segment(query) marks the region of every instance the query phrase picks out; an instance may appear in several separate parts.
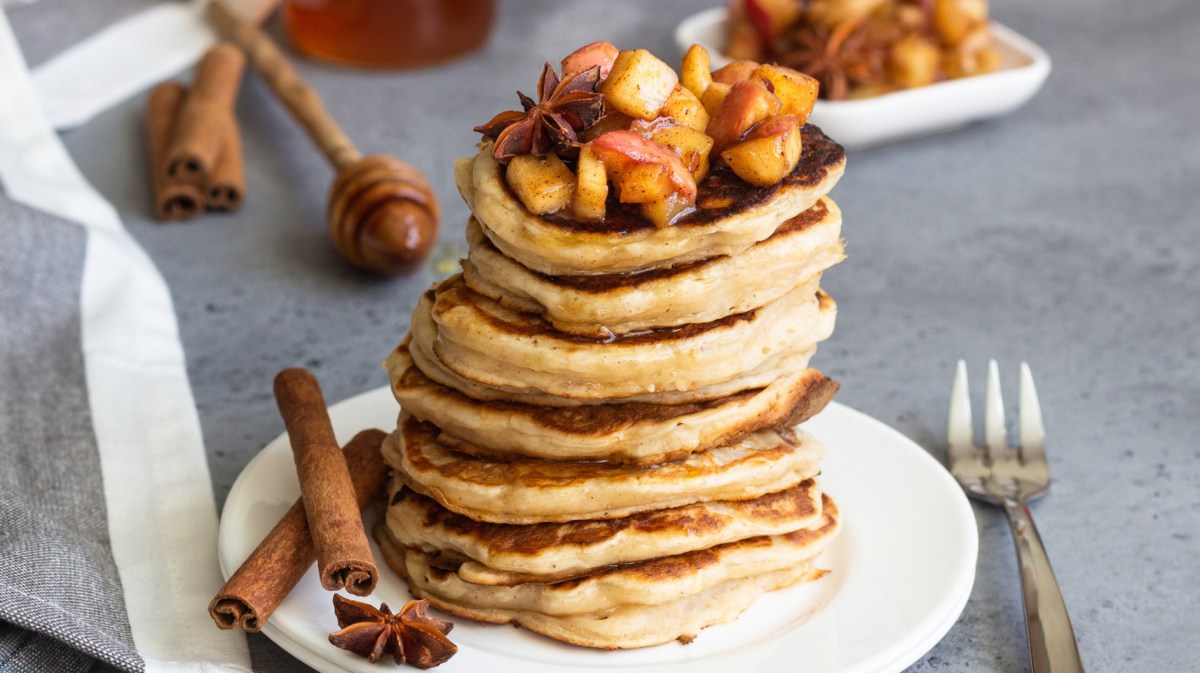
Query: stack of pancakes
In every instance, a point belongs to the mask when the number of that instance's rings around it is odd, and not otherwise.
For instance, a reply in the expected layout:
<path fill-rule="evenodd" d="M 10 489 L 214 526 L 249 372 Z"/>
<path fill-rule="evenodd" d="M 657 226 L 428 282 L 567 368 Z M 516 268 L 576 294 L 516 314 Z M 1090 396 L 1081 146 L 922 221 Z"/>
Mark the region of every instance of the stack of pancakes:
<path fill-rule="evenodd" d="M 817 346 L 832 333 L 836 304 L 818 288 L 822 272 L 843 258 L 838 207 L 825 196 L 843 172 L 842 148 L 808 125 L 800 165 L 777 186 L 755 188 L 719 167 L 702 183 L 696 211 L 670 227 L 657 228 L 614 200 L 602 224 L 530 214 L 510 192 L 488 146 L 456 165 L 458 186 L 473 214 L 468 226 L 470 252 L 462 273 L 437 284 L 420 299 L 410 332 L 385 363 L 402 413 L 383 450 L 395 472 L 385 519 L 375 532 L 391 566 L 406 579 L 413 594 L 452 614 L 492 623 L 513 622 L 556 639 L 591 647 L 627 649 L 694 637 L 701 628 L 733 619 L 763 593 L 822 576 L 812 561 L 840 529 L 837 506 L 814 482 L 824 447 L 797 425 L 827 405 L 838 385 L 807 365 Z"/>

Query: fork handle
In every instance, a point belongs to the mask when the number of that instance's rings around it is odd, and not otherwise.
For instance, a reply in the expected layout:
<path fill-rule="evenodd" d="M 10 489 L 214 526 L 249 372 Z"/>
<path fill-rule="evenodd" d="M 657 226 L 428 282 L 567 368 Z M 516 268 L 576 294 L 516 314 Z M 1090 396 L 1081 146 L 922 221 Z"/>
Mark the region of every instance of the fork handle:
<path fill-rule="evenodd" d="M 1027 506 L 1006 498 L 1004 504 L 1011 526 L 1019 562 L 1027 631 L 1033 673 L 1083 673 L 1084 669 L 1067 609 L 1044 547 Z"/>

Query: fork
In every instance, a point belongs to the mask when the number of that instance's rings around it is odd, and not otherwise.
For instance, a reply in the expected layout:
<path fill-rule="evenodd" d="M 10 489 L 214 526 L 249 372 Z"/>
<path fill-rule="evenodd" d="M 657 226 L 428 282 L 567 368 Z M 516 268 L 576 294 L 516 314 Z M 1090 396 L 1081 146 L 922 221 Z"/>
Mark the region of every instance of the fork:
<path fill-rule="evenodd" d="M 948 460 L 950 471 L 969 496 L 1003 508 L 1008 516 L 1018 556 L 1031 663 L 1033 673 L 1080 673 L 1084 671 L 1074 633 L 1063 598 L 1027 503 L 1047 492 L 1051 482 L 1044 450 L 1044 427 L 1030 369 L 1026 363 L 1021 363 L 1019 391 L 1019 447 L 1010 448 L 1006 433 L 1005 417 L 996 360 L 989 361 L 986 396 L 985 445 L 975 446 L 965 361 L 959 360 L 951 393 L 948 426 Z"/>

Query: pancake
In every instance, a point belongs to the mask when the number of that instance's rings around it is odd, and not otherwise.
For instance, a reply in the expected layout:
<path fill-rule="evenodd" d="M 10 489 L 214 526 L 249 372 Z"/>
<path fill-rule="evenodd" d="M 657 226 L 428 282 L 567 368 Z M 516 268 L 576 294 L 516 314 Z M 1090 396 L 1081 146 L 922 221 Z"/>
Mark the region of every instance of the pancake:
<path fill-rule="evenodd" d="M 682 506 L 706 501 L 749 499 L 785 489 L 816 476 L 824 447 L 816 438 L 800 430 L 761 430 L 729 445 L 692 454 L 686 460 L 641 468 L 590 462 L 568 462 L 520 459 L 497 461 L 459 453 L 438 441 L 440 429 L 402 412 L 397 430 L 383 443 L 383 457 L 409 488 L 432 498 L 447 509 L 479 521 L 513 524 L 620 518 L 642 511 Z"/>
<path fill-rule="evenodd" d="M 517 311 L 539 314 L 557 330 L 586 336 L 601 337 L 649 329 L 709 322 L 762 307 L 813 279 L 844 258 L 840 235 L 841 213 L 832 200 L 824 197 L 812 207 L 781 225 L 771 236 L 735 256 L 721 256 L 639 273 L 593 276 L 552 276 L 531 271 L 503 254 L 484 235 L 476 219 L 471 218 L 466 231 L 471 253 L 463 265 L 463 279 L 471 289 Z"/>
<path fill-rule="evenodd" d="M 783 353 L 797 353 L 811 349 L 832 333 L 836 310 L 833 300 L 816 289 L 815 281 L 800 287 L 764 307 L 708 323 L 641 332 L 610 340 L 597 340 L 559 332 L 535 315 L 515 312 L 469 289 L 459 276 L 453 276 L 422 298 L 413 315 L 415 338 L 431 344 L 436 359 L 459 376 L 494 388 L 578 398 L 614 398 L 663 391 L 688 391 L 728 381 Z M 430 321 L 436 324 L 436 338 L 429 339 Z"/>
<path fill-rule="evenodd" d="M 731 579 L 739 579 L 803 564 L 813 575 L 821 575 L 812 562 L 838 534 L 840 523 L 836 506 L 827 495 L 823 500 L 822 519 L 812 527 L 781 535 L 756 537 L 691 552 L 603 569 L 583 578 L 550 584 L 479 585 L 463 581 L 452 565 L 443 568 L 434 555 L 400 545 L 384 526 L 377 526 L 375 533 L 387 561 L 414 584 L 437 595 L 457 607 L 466 609 L 535 612 L 553 616 L 590 614 L 630 605 L 653 605 L 668 602 L 707 590 Z"/>
<path fill-rule="evenodd" d="M 515 402 L 476 400 L 431 380 L 414 364 L 407 346 L 401 344 L 387 361 L 393 392 L 401 407 L 419 419 L 433 423 L 446 434 L 438 440 L 462 451 L 510 459 L 518 456 L 563 460 L 604 460 L 616 463 L 646 465 L 682 458 L 691 453 L 729 444 L 757 430 L 798 424 L 822 410 L 837 392 L 838 384 L 814 369 L 785 373 L 764 388 L 751 389 L 711 401 L 674 405 L 651 404 L 643 402 L 570 407 L 544 407 Z"/>
<path fill-rule="evenodd" d="M 689 642 L 705 627 L 733 620 L 764 593 L 822 577 L 826 572 L 815 568 L 812 558 L 837 532 L 839 522 L 835 504 L 826 497 L 825 506 L 831 513 L 816 530 L 804 530 L 782 536 L 760 537 L 687 554 L 607 569 L 579 580 L 553 584 L 522 584 L 509 587 L 481 586 L 463 581 L 453 569 L 441 569 L 428 554 L 399 545 L 383 526 L 376 527 L 376 536 L 389 566 L 405 579 L 413 596 L 427 599 L 437 608 L 460 617 L 497 624 L 513 623 L 543 635 L 575 645 L 605 649 L 637 648 L 677 640 Z M 607 604 L 613 607 L 586 611 L 582 610 Z"/>
<path fill-rule="evenodd" d="M 665 227 L 657 227 L 642 217 L 637 209 L 610 198 L 603 222 L 581 222 L 562 215 L 538 216 L 529 213 L 504 182 L 501 166 L 491 157 L 491 143 L 482 143 L 477 157 L 456 161 L 456 180 L 460 192 L 482 226 L 484 232 L 505 255 L 538 272 L 557 275 L 579 275 L 623 273 L 739 253 L 771 235 L 779 225 L 806 210 L 833 188 L 844 170 L 845 156 L 841 147 L 811 124 L 802 128 L 804 150 L 795 170 L 776 185 L 761 188 L 744 182 L 725 166 L 715 166 L 700 187 L 696 211 Z"/>
<path fill-rule="evenodd" d="M 771 384 L 784 373 L 804 370 L 816 350 L 816 346 L 796 351 L 781 351 L 771 356 L 755 369 L 741 373 L 726 381 L 685 391 L 657 391 L 617 397 L 564 397 L 533 391 L 520 391 L 491 387 L 463 377 L 444 366 L 432 349 L 437 335 L 436 327 L 427 314 L 414 315 L 413 331 L 402 343 L 408 350 L 402 362 L 394 353 L 385 362 L 385 368 L 392 372 L 392 378 L 413 362 L 430 379 L 479 401 L 505 401 L 547 407 L 568 407 L 639 402 L 660 405 L 677 405 L 698 403 L 724 398 L 747 390 L 763 388 Z M 834 315 L 826 314 L 825 319 L 835 319 Z"/>
<path fill-rule="evenodd" d="M 392 482 L 386 517 L 388 529 L 400 544 L 462 561 L 457 573 L 465 581 L 478 584 L 494 584 L 501 581 L 553 582 L 585 576 L 608 566 L 679 554 L 758 536 L 777 535 L 811 527 L 821 521 L 821 492 L 812 479 L 782 491 L 743 501 L 718 501 L 639 513 L 619 519 L 516 525 L 479 522 L 445 509 L 434 500 L 414 492 L 397 479 Z"/>

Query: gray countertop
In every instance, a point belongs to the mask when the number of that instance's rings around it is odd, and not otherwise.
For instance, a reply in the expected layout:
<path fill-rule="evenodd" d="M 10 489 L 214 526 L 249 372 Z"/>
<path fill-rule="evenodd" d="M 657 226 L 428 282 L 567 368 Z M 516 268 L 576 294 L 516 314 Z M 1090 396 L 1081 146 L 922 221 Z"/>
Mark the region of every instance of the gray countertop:
<path fill-rule="evenodd" d="M 832 194 L 843 210 L 849 259 L 827 274 L 825 286 L 840 304 L 839 326 L 813 362 L 844 384 L 838 400 L 889 423 L 940 458 L 948 390 L 956 358 L 967 359 L 979 391 L 986 358 L 997 357 L 1011 385 L 1022 358 L 1033 367 L 1046 417 L 1054 489 L 1033 508 L 1079 634 L 1083 657 L 1091 671 L 1183 671 L 1197 666 L 1200 593 L 1200 294 L 1200 67 L 1200 6 L 1192 1 L 1062 3 L 1019 0 L 992 5 L 993 16 L 1046 48 L 1055 68 L 1040 96 L 1012 115 L 948 134 L 850 154 L 846 176 Z M 271 395 L 272 376 L 285 366 L 304 365 L 318 374 L 331 401 L 387 383 L 379 362 L 405 331 L 415 300 L 435 276 L 428 266 L 406 280 L 377 281 L 348 268 L 329 246 L 322 222 L 330 172 L 256 76 L 250 76 L 237 105 L 246 144 L 250 192 L 243 211 L 165 227 L 151 221 L 142 152 L 142 99 L 127 103 L 64 137 L 84 173 L 123 214 L 126 224 L 159 266 L 173 293 L 219 502 L 247 460 L 282 429 Z M 451 159 L 470 152 L 477 137 L 469 129 L 516 102 L 514 89 L 532 91 L 541 63 L 598 38 L 676 58 L 671 32 L 678 20 L 715 0 L 567 2 L 506 1 L 488 48 L 449 66 L 409 73 L 366 73 L 301 62 L 299 66 L 362 149 L 399 155 L 426 173 L 443 203 L 443 253 L 461 251 L 466 210 L 452 186 Z M 911 671 L 1023 671 L 1027 668 L 1016 564 L 1002 514 L 976 506 L 981 538 L 976 588 L 959 623 Z M 18 37 L 35 63 L 98 26 L 148 3 L 135 0 L 90 0 L 68 30 L 58 28 L 80 3 L 48 0 L 10 12 Z M 260 635 L 251 639 L 257 670 L 306 670 Z"/>

